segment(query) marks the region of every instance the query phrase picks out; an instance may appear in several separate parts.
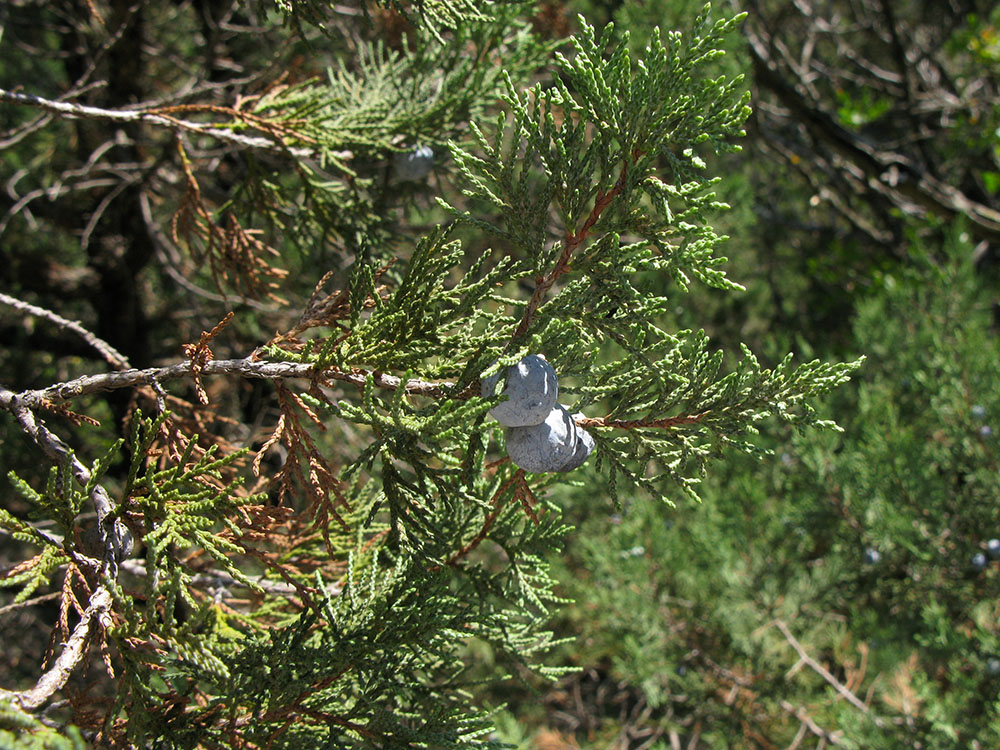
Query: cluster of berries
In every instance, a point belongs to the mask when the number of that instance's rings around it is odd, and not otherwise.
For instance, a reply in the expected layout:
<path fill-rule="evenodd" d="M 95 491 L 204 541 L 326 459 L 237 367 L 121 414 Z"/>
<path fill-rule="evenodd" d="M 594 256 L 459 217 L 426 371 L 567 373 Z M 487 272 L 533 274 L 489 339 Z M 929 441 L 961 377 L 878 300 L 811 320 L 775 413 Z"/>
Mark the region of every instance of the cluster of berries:
<path fill-rule="evenodd" d="M 505 427 L 505 440 L 508 454 L 514 464 L 529 472 L 566 472 L 578 468 L 588 459 L 595 445 L 593 437 L 584 429 L 577 426 L 574 418 L 563 405 L 557 403 L 558 383 L 554 368 L 540 355 L 528 355 L 509 369 L 502 395 L 508 398 L 490 410 L 490 414 Z M 500 379 L 500 372 L 481 380 L 481 393 L 484 398 L 493 398 Z"/>
<path fill-rule="evenodd" d="M 987 542 L 987 551 L 990 559 L 995 560 L 1000 559 L 1000 539 L 993 538 Z M 988 563 L 987 556 L 980 552 L 972 556 L 971 563 L 973 569 L 977 571 L 982 571 L 987 567 Z"/>
<path fill-rule="evenodd" d="M 978 572 L 985 570 L 989 563 L 989 559 L 996 560 L 1000 560 L 1000 539 L 992 538 L 987 543 L 987 551 L 988 555 L 981 552 L 974 554 L 970 560 L 970 564 L 973 569 Z M 872 565 L 877 564 L 881 558 L 880 554 L 877 549 L 870 548 L 865 551 L 865 563 Z"/>

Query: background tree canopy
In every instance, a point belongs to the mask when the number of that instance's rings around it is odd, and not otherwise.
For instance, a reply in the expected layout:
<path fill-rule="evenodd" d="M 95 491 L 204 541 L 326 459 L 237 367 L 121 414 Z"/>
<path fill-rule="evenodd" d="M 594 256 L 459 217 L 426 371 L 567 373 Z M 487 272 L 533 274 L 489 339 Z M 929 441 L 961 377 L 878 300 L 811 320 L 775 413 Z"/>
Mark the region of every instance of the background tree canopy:
<path fill-rule="evenodd" d="M 464 2 L 20 0 L 0 6 L 0 249 L 0 453 L 6 478 L 0 497 L 0 736 L 2 747 L 237 747 L 991 748 L 1000 745 L 1000 501 L 996 246 L 1000 237 L 1000 14 L 991 3 L 864 0 L 745 2 Z M 593 455 L 575 471 L 529 473 L 513 462 L 481 381 L 530 355 L 544 354 L 558 375 L 559 401 L 594 441 Z"/>

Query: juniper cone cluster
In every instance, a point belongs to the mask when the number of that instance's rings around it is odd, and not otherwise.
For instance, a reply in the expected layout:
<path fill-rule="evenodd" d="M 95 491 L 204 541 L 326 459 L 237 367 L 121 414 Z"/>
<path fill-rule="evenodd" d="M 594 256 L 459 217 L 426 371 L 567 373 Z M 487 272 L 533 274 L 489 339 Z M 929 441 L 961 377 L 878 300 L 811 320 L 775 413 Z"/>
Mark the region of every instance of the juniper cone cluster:
<path fill-rule="evenodd" d="M 555 406 L 558 398 L 558 380 L 554 369 L 543 356 L 531 354 L 525 357 L 507 370 L 504 389 L 500 395 L 507 399 L 489 410 L 489 414 L 505 427 L 519 427 L 542 424 Z M 500 376 L 498 372 L 481 380 L 481 393 L 484 398 L 493 398 Z"/>
<path fill-rule="evenodd" d="M 593 437 L 577 424 L 564 405 L 558 404 L 558 380 L 554 369 L 542 355 L 528 355 L 507 370 L 504 389 L 501 395 L 507 398 L 488 412 L 504 426 L 505 442 L 509 457 L 520 468 L 533 472 L 566 472 L 581 467 L 593 450 L 595 443 Z M 481 379 L 481 391 L 484 398 L 492 398 L 499 379 L 498 373 Z"/>

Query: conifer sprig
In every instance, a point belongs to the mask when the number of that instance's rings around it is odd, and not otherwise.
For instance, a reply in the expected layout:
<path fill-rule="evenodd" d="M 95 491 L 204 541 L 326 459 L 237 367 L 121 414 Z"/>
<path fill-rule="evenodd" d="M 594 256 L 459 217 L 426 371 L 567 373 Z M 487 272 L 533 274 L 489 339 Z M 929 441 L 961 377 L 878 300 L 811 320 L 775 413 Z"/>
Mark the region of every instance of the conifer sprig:
<path fill-rule="evenodd" d="M 462 138 L 468 123 L 482 117 L 494 104 L 502 79 L 499 67 L 483 63 L 492 56 L 502 56 L 515 76 L 526 76 L 544 63 L 554 45 L 540 42 L 518 16 L 516 6 L 497 6 L 496 12 L 465 17 L 457 14 L 446 45 L 442 42 L 435 26 L 422 25 L 411 41 L 396 51 L 379 42 L 360 42 L 355 65 L 330 68 L 324 79 L 315 78 L 293 85 L 279 84 L 244 107 L 255 117 L 281 131 L 286 155 L 295 155 L 295 180 L 288 179 L 270 154 L 250 155 L 249 170 L 259 176 L 240 185 L 224 209 L 281 232 L 291 244 L 304 248 L 333 241 L 353 250 L 367 241 L 384 261 L 394 256 L 386 250 L 394 231 L 383 212 L 406 192 L 393 177 L 393 156 L 423 145 L 443 156 L 448 139 Z M 233 120 L 236 131 L 248 126 L 246 120 Z"/>
<path fill-rule="evenodd" d="M 475 22 L 489 22 L 512 6 L 524 4 L 525 0 L 420 0 L 412 3 L 401 0 L 367 0 L 363 3 L 361 12 L 368 16 L 374 7 L 392 9 L 417 26 L 426 27 L 437 41 L 444 43 L 443 33 L 459 30 Z M 291 23 L 298 24 L 303 21 L 314 25 L 325 33 L 330 34 L 331 16 L 337 12 L 329 0 L 268 0 L 267 4 L 281 11 Z"/>

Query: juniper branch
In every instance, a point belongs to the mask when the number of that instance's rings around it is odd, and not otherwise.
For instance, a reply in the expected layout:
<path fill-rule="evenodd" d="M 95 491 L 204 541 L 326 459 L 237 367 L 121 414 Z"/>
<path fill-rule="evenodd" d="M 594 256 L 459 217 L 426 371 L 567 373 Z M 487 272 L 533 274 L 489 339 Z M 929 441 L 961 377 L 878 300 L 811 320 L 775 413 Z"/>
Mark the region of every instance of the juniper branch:
<path fill-rule="evenodd" d="M 457 551 L 446 561 L 445 565 L 456 566 L 458 562 L 476 548 L 486 537 L 506 503 L 504 496 L 509 488 L 524 481 L 524 469 L 518 469 L 511 477 L 498 488 L 490 502 L 492 509 L 486 518 L 482 527 L 475 537 Z M 436 570 L 441 566 L 432 566 L 431 570 Z"/>
<path fill-rule="evenodd" d="M 408 394 L 433 398 L 467 399 L 478 394 L 478 387 L 471 387 L 457 393 L 453 392 L 454 384 L 448 381 L 432 382 L 415 378 L 406 380 L 384 373 L 357 368 L 347 371 L 331 368 L 318 369 L 310 363 L 260 361 L 250 357 L 243 359 L 211 360 L 195 365 L 188 361 L 161 368 L 132 369 L 87 376 L 37 389 L 16 393 L 0 388 L 0 408 L 12 410 L 14 402 L 26 407 L 35 408 L 46 403 L 66 401 L 85 395 L 139 386 L 160 387 L 162 383 L 187 377 L 207 375 L 236 375 L 248 378 L 274 380 L 298 379 L 340 381 L 363 389 L 369 376 L 377 388 L 396 391 L 402 386 Z M 699 423 L 708 412 L 695 415 L 686 415 L 655 420 L 617 420 L 600 417 L 577 417 L 576 422 L 583 427 L 610 427 L 629 430 L 646 427 L 668 428 L 681 424 Z"/>
<path fill-rule="evenodd" d="M 43 602 L 59 598 L 63 595 L 61 591 L 56 591 L 42 595 L 33 597 L 27 600 L 21 602 L 17 602 L 0 607 L 0 616 L 9 612 L 24 608 L 30 607 Z"/>
<path fill-rule="evenodd" d="M 0 689 L 0 697 L 14 702 L 25 710 L 32 710 L 39 707 L 58 690 L 62 688 L 75 668 L 80 664 L 84 657 L 92 626 L 96 619 L 104 628 L 110 626 L 110 619 L 108 615 L 113 599 L 107 587 L 102 584 L 96 587 L 90 598 L 88 606 L 66 643 L 64 648 L 50 669 L 43 674 L 34 687 L 23 691 L 13 692 Z"/>
<path fill-rule="evenodd" d="M 348 372 L 333 368 L 318 369 L 311 363 L 276 362 L 248 359 L 210 360 L 196 366 L 187 361 L 160 368 L 133 369 L 86 376 L 38 389 L 15 394 L 5 389 L 0 390 L 0 407 L 10 410 L 14 401 L 32 409 L 46 401 L 52 402 L 65 401 L 84 395 L 140 386 L 150 386 L 190 376 L 198 375 L 237 375 L 248 378 L 280 380 L 297 378 L 342 381 L 363 388 L 368 378 L 372 378 L 376 387 L 395 391 L 403 384 L 409 394 L 438 398 L 445 397 L 467 397 L 472 394 L 453 394 L 449 392 L 450 382 L 436 383 L 418 379 L 403 380 L 392 375 L 355 368 Z"/>
<path fill-rule="evenodd" d="M 67 444 L 36 418 L 32 408 L 40 403 L 24 399 L 5 388 L 0 387 L 0 406 L 13 414 L 23 429 L 51 460 L 57 463 L 69 462 L 73 475 L 81 485 L 86 486 L 91 482 L 91 472 L 73 453 Z M 98 516 L 98 526 L 104 548 L 103 573 L 113 579 L 117 574 L 117 564 L 131 553 L 132 541 L 131 535 L 120 520 L 113 517 L 113 502 L 103 486 L 96 484 L 89 494 Z M 107 522 L 114 518 L 109 529 Z"/>
<path fill-rule="evenodd" d="M 574 233 L 567 228 L 562 252 L 554 267 L 543 277 L 539 278 L 520 322 L 511 339 L 512 342 L 520 338 L 528 329 L 537 310 L 541 305 L 547 293 L 558 278 L 568 271 L 570 262 L 575 251 L 587 237 L 591 229 L 605 210 L 626 185 L 628 163 L 622 165 L 621 171 L 613 188 L 606 193 L 601 189 L 595 198 L 594 206 L 581 228 Z"/>
<path fill-rule="evenodd" d="M 677 425 L 698 423 L 710 412 L 706 411 L 694 415 L 645 420 L 625 420 L 609 419 L 601 417 L 593 418 L 580 417 L 575 420 L 580 427 L 613 427 L 623 429 L 656 428 L 669 428 Z"/>
<path fill-rule="evenodd" d="M 121 521 L 112 515 L 113 505 L 110 497 L 102 485 L 96 484 L 89 494 L 98 514 L 98 528 L 104 551 L 99 567 L 102 581 L 92 591 L 87 607 L 62 651 L 50 669 L 41 676 L 33 688 L 18 692 L 0 690 L 0 694 L 28 711 L 38 708 L 66 683 L 70 675 L 83 661 L 93 622 L 97 620 L 103 628 L 110 625 L 108 614 L 113 600 L 108 587 L 117 578 L 118 564 L 132 551 L 132 537 Z M 13 392 L 0 387 L 0 404 L 15 416 L 23 429 L 51 460 L 60 463 L 69 461 L 74 478 L 85 486 L 91 481 L 91 472 L 74 455 L 67 444 L 35 418 L 34 413 Z M 110 527 L 105 523 L 111 519 Z"/>
<path fill-rule="evenodd" d="M 61 534 L 55 533 L 39 527 L 35 524 L 29 523 L 28 526 L 30 526 L 35 534 L 58 547 L 62 546 L 64 538 Z M 0 528 L 0 537 L 5 536 L 11 536 L 11 532 L 6 529 Z M 100 568 L 99 562 L 95 560 L 95 567 Z M 82 558 L 83 556 L 78 554 Z"/>
<path fill-rule="evenodd" d="M 143 122 L 174 131 L 186 131 L 210 136 L 233 145 L 303 158 L 318 157 L 320 153 L 312 149 L 288 146 L 280 136 L 281 132 L 287 132 L 287 127 L 268 128 L 261 118 L 252 118 L 261 122 L 255 126 L 273 134 L 273 138 L 245 135 L 220 128 L 175 117 L 171 114 L 176 108 L 153 108 L 126 110 L 109 109 L 48 99 L 35 95 L 0 89 L 0 101 L 34 107 L 64 117 L 75 119 L 88 119 L 118 122 Z M 235 110 L 226 111 L 244 119 L 250 115 Z M 352 155 L 344 152 L 339 158 L 349 159 Z"/>
<path fill-rule="evenodd" d="M 0 302 L 20 311 L 48 320 L 81 336 L 85 342 L 95 349 L 113 366 L 126 368 L 130 366 L 127 358 L 108 343 L 85 328 L 78 322 L 67 319 L 47 309 L 28 303 L 6 294 L 0 292 Z"/>
<path fill-rule="evenodd" d="M 833 745 L 838 746 L 843 744 L 841 739 L 842 733 L 839 731 L 831 732 L 818 725 L 809 715 L 806 711 L 804 707 L 796 707 L 787 700 L 782 700 L 779 705 L 784 710 L 799 719 L 802 729 L 807 729 L 815 736 L 820 738 Z M 805 734 L 801 730 L 799 734 Z"/>
<path fill-rule="evenodd" d="M 225 571 L 212 568 L 193 575 L 190 580 L 193 585 L 219 589 L 225 589 L 231 587 L 247 587 L 246 583 L 235 578 Z M 248 578 L 255 585 L 267 593 L 282 596 L 288 596 L 298 592 L 295 587 L 287 583 L 281 583 L 260 575 Z M 123 562 L 120 568 L 127 573 L 139 577 L 144 577 L 149 574 L 144 560 L 131 559 Z M 328 594 L 340 594 L 340 586 L 335 584 L 326 588 Z"/>

